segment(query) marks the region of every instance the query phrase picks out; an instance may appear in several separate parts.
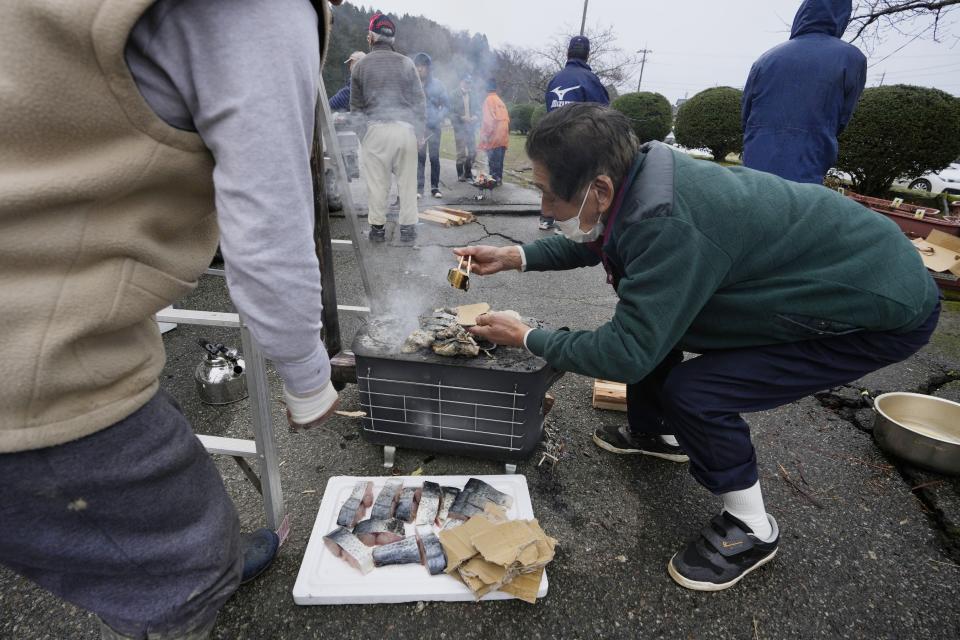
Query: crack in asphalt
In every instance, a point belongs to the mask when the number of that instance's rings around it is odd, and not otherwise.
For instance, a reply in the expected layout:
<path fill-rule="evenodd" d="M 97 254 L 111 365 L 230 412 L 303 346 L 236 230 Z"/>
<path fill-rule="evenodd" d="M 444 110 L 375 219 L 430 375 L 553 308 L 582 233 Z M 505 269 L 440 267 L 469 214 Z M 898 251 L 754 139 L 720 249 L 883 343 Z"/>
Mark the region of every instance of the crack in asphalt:
<path fill-rule="evenodd" d="M 924 508 L 925 514 L 943 545 L 946 555 L 956 562 L 960 564 L 960 523 L 950 522 L 943 510 L 939 507 L 936 492 L 932 487 L 924 486 L 929 478 L 920 470 L 877 447 L 886 459 L 895 469 Z M 862 389 L 848 384 L 814 395 L 820 404 L 839 418 L 873 437 L 873 424 L 866 425 L 861 422 L 859 412 L 870 407 L 865 397 L 875 397 L 876 393 L 871 390 Z M 932 375 L 916 389 L 917 393 L 932 395 L 941 388 L 960 379 L 960 373 L 951 370 Z M 847 393 L 837 393 L 836 389 L 847 389 Z"/>
<path fill-rule="evenodd" d="M 480 243 L 492 237 L 498 237 L 514 244 L 521 245 L 526 244 L 526 241 L 519 240 L 501 232 L 490 231 L 485 224 L 475 219 L 471 224 L 476 224 L 481 227 L 486 234 L 478 239 L 465 241 L 455 244 L 425 243 L 416 245 L 422 247 L 457 248 Z"/>

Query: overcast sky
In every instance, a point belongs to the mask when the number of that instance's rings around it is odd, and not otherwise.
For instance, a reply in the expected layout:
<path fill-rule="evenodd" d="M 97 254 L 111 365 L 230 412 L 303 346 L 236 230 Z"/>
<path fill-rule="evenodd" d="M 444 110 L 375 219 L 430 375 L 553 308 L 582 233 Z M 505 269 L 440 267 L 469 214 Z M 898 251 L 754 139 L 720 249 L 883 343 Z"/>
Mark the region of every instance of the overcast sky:
<path fill-rule="evenodd" d="M 790 25 L 801 0 L 589 0 L 588 25 L 614 26 L 624 50 L 651 49 L 644 72 L 642 88 L 664 94 L 672 101 L 715 85 L 743 86 L 753 60 L 766 50 L 788 38 Z M 398 15 L 406 13 L 423 15 L 453 29 L 486 34 L 493 48 L 509 45 L 539 49 L 556 33 L 566 30 L 578 32 L 584 0 L 378 0 L 374 2 L 353 2 L 361 6 L 373 6 Z M 885 72 L 884 84 L 905 83 L 935 87 L 960 96 L 960 24 L 954 19 L 939 43 L 923 38 L 912 40 L 891 32 L 874 51 L 866 51 L 869 66 L 867 86 L 876 86 Z M 636 90 L 636 73 L 630 86 L 623 89 Z"/>

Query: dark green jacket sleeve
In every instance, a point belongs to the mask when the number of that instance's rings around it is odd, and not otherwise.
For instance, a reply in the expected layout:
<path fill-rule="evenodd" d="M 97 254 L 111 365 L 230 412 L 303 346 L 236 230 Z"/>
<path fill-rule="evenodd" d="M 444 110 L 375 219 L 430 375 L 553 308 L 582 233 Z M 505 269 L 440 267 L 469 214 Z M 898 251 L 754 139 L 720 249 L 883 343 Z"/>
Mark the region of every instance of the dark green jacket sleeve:
<path fill-rule="evenodd" d="M 625 229 L 618 242 L 617 251 L 624 264 L 626 274 L 616 290 L 620 299 L 612 319 L 594 331 L 550 331 L 538 329 L 530 333 L 527 339 L 528 348 L 557 368 L 589 376 L 631 383 L 639 382 L 675 347 L 706 303 L 723 281 L 731 266 L 730 257 L 705 236 L 689 224 L 670 217 L 660 217 L 638 222 Z"/>
<path fill-rule="evenodd" d="M 560 235 L 550 237 L 522 246 L 527 262 L 526 271 L 541 271 L 564 270 L 594 266 L 600 263 L 601 258 L 584 244 L 574 242 Z"/>

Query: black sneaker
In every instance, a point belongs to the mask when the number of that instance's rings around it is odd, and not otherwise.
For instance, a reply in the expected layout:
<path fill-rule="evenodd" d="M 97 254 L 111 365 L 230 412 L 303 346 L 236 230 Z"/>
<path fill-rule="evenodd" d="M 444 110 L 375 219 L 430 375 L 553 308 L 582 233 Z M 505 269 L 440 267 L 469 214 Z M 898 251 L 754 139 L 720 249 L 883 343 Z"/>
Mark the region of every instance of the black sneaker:
<path fill-rule="evenodd" d="M 773 559 L 777 552 L 780 534 L 776 520 L 767 513 L 773 532 L 773 539 L 769 542 L 760 541 L 748 526 L 728 513 L 724 512 L 712 519 L 702 531 L 699 537 L 673 556 L 668 564 L 668 574 L 680 585 L 689 589 L 701 591 L 719 591 L 733 586 L 749 573 Z"/>
<path fill-rule="evenodd" d="M 400 225 L 400 238 L 401 242 L 407 243 L 411 243 L 415 241 L 417 236 L 416 225 Z"/>
<path fill-rule="evenodd" d="M 434 198 L 442 198 L 442 194 L 439 189 L 433 189 L 431 193 Z"/>
<path fill-rule="evenodd" d="M 594 431 L 593 440 L 598 447 L 610 452 L 623 455 L 646 455 L 670 461 L 681 463 L 685 463 L 690 460 L 681 447 L 665 443 L 658 435 L 642 434 L 633 434 L 624 426 L 607 425 Z"/>
<path fill-rule="evenodd" d="M 385 229 L 382 225 L 380 226 L 371 226 L 368 237 L 371 242 L 380 243 L 385 242 Z"/>

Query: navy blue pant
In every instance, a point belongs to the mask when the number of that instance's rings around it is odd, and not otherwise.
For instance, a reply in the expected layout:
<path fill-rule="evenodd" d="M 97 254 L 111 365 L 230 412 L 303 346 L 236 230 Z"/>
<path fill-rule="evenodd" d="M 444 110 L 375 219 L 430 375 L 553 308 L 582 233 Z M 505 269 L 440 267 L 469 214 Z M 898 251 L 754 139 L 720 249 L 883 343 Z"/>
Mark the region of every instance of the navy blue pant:
<path fill-rule="evenodd" d="M 439 186 L 440 170 L 440 156 L 441 130 L 428 128 L 426 131 L 427 140 L 425 144 L 418 149 L 418 164 L 417 187 L 418 193 L 423 193 L 425 181 L 425 167 L 428 151 L 429 155 L 431 168 L 431 190 L 438 190 Z"/>
<path fill-rule="evenodd" d="M 748 488 L 758 480 L 756 458 L 748 425 L 739 414 L 767 410 L 795 401 L 813 393 L 851 382 L 873 371 L 908 358 L 927 343 L 936 326 L 940 311 L 939 305 L 921 327 L 907 333 L 864 332 L 791 343 L 708 352 L 684 362 L 680 351 L 672 351 L 653 372 L 640 382 L 627 387 L 628 420 L 631 431 L 637 433 L 674 435 L 690 458 L 690 471 L 698 482 L 715 494 Z"/>
<path fill-rule="evenodd" d="M 501 182 L 502 180 L 504 165 L 504 160 L 506 151 L 506 147 L 499 147 L 487 150 L 489 168 L 491 177 Z"/>
<path fill-rule="evenodd" d="M 111 629 L 131 638 L 175 637 L 211 627 L 221 606 L 238 587 L 242 568 L 238 516 L 216 468 L 176 403 L 162 391 L 140 409 L 117 424 L 80 439 L 59 446 L 0 455 L 0 562 L 65 600 L 97 614 Z"/>

